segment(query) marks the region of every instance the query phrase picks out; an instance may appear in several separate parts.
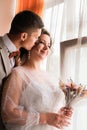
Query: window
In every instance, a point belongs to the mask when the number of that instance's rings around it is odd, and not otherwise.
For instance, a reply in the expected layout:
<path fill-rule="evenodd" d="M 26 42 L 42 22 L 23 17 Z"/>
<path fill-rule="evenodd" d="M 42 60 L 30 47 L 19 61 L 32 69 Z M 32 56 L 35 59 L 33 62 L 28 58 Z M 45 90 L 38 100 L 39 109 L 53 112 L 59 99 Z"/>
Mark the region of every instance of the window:
<path fill-rule="evenodd" d="M 87 37 L 83 37 L 82 39 L 81 46 L 78 46 L 78 39 L 66 40 L 68 41 L 62 42 L 60 43 L 61 47 L 61 76 L 64 81 L 65 81 L 70 78 L 74 81 L 79 84 L 80 82 L 83 85 L 87 85 Z M 72 122 L 69 128 L 65 129 L 68 130 L 66 129 L 73 130 L 81 130 L 85 129 L 85 130 L 87 129 L 87 125 L 85 119 L 86 121 L 87 105 L 87 98 L 83 99 L 83 100 L 78 102 L 73 105 L 74 109 L 74 113 L 73 115 Z"/>

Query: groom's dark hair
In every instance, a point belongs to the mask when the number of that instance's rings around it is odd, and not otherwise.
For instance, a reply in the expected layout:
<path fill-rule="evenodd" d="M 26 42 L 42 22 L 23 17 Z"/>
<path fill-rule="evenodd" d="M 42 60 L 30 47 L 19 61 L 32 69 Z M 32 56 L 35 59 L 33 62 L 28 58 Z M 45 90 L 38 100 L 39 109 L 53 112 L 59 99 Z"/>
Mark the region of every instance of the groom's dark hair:
<path fill-rule="evenodd" d="M 16 34 L 29 31 L 29 30 L 34 29 L 38 29 L 39 27 L 39 29 L 44 27 L 44 24 L 40 16 L 33 12 L 28 10 L 23 10 L 25 11 L 20 12 L 17 14 L 15 16 L 12 21 L 11 26 L 9 33 L 12 34 Z"/>

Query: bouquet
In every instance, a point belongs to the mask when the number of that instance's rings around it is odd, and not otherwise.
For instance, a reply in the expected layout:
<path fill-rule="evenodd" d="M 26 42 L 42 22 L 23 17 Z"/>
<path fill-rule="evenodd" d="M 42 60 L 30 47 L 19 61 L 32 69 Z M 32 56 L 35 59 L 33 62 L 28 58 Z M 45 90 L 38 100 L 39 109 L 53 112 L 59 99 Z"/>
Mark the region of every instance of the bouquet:
<path fill-rule="evenodd" d="M 61 88 L 64 93 L 65 97 L 66 107 L 68 107 L 68 109 L 71 105 L 73 101 L 77 101 L 82 99 L 86 97 L 87 97 L 87 91 L 86 86 L 84 86 L 80 84 L 79 85 L 75 83 L 74 83 L 72 79 L 70 79 L 68 83 L 64 83 L 64 82 L 60 80 L 59 83 L 60 88 Z"/>

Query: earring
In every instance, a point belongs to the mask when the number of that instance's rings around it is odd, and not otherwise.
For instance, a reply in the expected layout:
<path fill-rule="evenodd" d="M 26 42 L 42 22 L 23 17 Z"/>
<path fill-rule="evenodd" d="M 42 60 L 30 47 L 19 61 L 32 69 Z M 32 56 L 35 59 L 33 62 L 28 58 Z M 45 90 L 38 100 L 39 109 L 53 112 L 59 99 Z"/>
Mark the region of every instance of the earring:
<path fill-rule="evenodd" d="M 30 60 L 30 51 L 28 51 L 28 60 Z"/>

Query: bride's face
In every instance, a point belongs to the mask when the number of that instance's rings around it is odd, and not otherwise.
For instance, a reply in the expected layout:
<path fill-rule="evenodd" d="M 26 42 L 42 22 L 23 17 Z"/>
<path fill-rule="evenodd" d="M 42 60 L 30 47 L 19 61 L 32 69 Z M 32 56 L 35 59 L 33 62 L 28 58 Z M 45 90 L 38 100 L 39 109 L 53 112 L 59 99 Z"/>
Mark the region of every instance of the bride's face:
<path fill-rule="evenodd" d="M 37 59 L 42 60 L 49 54 L 50 48 L 50 37 L 46 34 L 42 34 L 39 38 L 37 42 L 36 43 L 36 44 L 31 51 L 31 56 L 33 56 Z"/>

